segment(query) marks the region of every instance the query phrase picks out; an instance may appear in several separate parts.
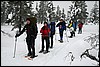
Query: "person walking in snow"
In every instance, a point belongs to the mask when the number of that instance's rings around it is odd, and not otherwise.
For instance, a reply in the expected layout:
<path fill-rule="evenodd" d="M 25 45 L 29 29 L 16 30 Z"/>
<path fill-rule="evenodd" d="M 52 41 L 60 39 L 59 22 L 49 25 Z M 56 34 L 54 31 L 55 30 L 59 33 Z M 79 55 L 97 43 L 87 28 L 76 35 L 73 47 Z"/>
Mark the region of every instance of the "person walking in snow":
<path fill-rule="evenodd" d="M 77 28 L 77 21 L 74 21 L 72 25 L 73 25 L 74 31 L 75 32 Z"/>
<path fill-rule="evenodd" d="M 41 28 L 40 33 L 43 33 L 41 34 L 42 36 L 42 49 L 38 52 L 41 53 L 43 52 L 45 54 L 49 52 L 49 36 L 50 30 L 48 26 L 48 23 L 46 22 L 44 22 L 44 26 Z M 46 42 L 46 51 L 44 51 L 44 39 Z"/>
<path fill-rule="evenodd" d="M 70 25 L 69 23 L 68 28 L 70 29 L 70 33 L 72 35 L 68 38 L 73 38 L 71 37 L 75 36 L 75 32 L 73 26 L 73 22 L 74 21 L 70 20 Z"/>
<path fill-rule="evenodd" d="M 82 30 L 83 24 L 80 20 L 78 26 L 79 29 L 78 34 L 82 34 Z"/>
<path fill-rule="evenodd" d="M 26 31 L 27 36 L 26 39 L 27 46 L 28 50 L 28 52 L 27 56 L 30 56 L 31 59 L 35 57 L 35 40 L 37 36 L 38 31 L 37 26 L 36 22 L 37 24 L 37 19 L 34 17 L 30 18 L 27 18 L 26 21 L 27 23 L 24 27 L 21 32 L 20 31 L 18 35 L 17 33 L 15 37 L 18 37 Z M 32 48 L 32 52 L 31 50 Z"/>
<path fill-rule="evenodd" d="M 62 19 L 60 19 L 60 22 L 55 26 L 60 28 L 59 29 L 60 39 L 59 41 L 62 43 L 63 43 L 63 33 L 65 29 L 66 31 L 66 24 L 64 20 Z"/>
<path fill-rule="evenodd" d="M 51 44 L 50 48 L 53 48 L 53 37 L 55 33 L 55 22 L 52 22 L 49 24 L 50 32 Z"/>

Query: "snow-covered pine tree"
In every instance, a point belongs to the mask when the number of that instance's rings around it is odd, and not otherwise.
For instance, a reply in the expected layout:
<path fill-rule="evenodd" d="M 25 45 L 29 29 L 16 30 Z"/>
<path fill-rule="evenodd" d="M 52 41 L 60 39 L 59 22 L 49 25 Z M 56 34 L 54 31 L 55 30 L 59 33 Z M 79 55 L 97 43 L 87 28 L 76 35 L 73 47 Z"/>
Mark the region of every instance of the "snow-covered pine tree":
<path fill-rule="evenodd" d="M 61 11 L 59 6 L 58 4 L 56 13 L 56 17 L 57 23 L 61 17 Z"/>
<path fill-rule="evenodd" d="M 39 8 L 38 5 L 36 6 L 37 13 L 36 16 L 37 16 L 37 19 L 39 23 L 42 23 L 44 22 L 47 21 L 47 13 L 46 12 L 47 11 L 47 5 L 46 4 L 47 4 L 47 1 L 40 1 L 40 3 L 39 3 Z M 38 8 L 37 7 L 38 7 Z"/>
<path fill-rule="evenodd" d="M 12 16 L 13 17 L 9 20 L 13 23 L 14 23 L 14 28 L 13 26 L 12 30 L 15 28 L 19 28 L 19 31 L 21 31 L 22 23 L 23 25 L 26 20 L 26 18 L 34 16 L 34 13 L 32 11 L 33 8 L 32 7 L 33 1 L 8 1 L 10 7 L 11 5 L 12 9 L 12 12 L 11 10 Z M 13 5 L 13 6 L 12 7 L 12 5 Z"/>
<path fill-rule="evenodd" d="M 89 13 L 87 11 L 87 7 L 86 9 L 87 6 L 85 2 L 86 1 L 81 1 L 81 7 L 80 5 L 81 13 L 81 19 L 83 23 L 86 23 L 86 19 L 87 19 Z"/>
<path fill-rule="evenodd" d="M 8 15 L 7 17 L 8 14 L 7 12 L 8 10 L 7 5 L 8 5 L 7 1 L 1 1 L 1 17 L 2 21 L 1 19 L 1 24 L 6 23 L 4 22 L 8 19 Z"/>
<path fill-rule="evenodd" d="M 64 18 L 64 21 L 66 17 L 65 12 L 63 7 L 62 12 L 62 18 Z"/>
<path fill-rule="evenodd" d="M 99 8 L 97 4 L 97 1 L 96 1 L 92 9 L 91 10 L 90 16 L 91 20 L 90 21 L 95 24 L 99 24 Z"/>
<path fill-rule="evenodd" d="M 10 10 L 10 13 L 12 13 L 11 23 L 12 22 L 16 24 L 19 24 L 26 21 L 26 18 L 34 15 L 33 11 L 32 13 L 32 9 L 33 9 L 31 5 L 33 4 L 33 1 L 8 1 L 9 7 L 12 7 L 8 9 Z M 29 4 L 29 5 L 28 6 L 28 4 Z"/>
<path fill-rule="evenodd" d="M 21 24 L 23 24 L 23 22 L 25 22 L 27 17 L 33 16 L 34 14 L 32 11 L 33 8 L 32 7 L 31 5 L 33 4 L 33 1 L 2 1 L 2 6 L 1 7 L 2 8 L 1 14 L 2 13 L 2 16 L 1 19 L 5 19 L 2 22 L 10 24 L 9 23 L 14 23 L 14 28 L 13 29 L 16 27 L 18 27 L 19 28 L 19 32 L 21 30 Z M 9 14 L 12 14 L 12 17 L 11 18 L 8 18 Z M 5 7 L 6 9 L 3 9 Z M 29 5 L 28 4 L 29 4 Z M 4 12 L 3 12 L 4 11 Z M 5 16 L 5 17 L 4 16 Z M 4 17 L 4 18 L 3 18 Z M 4 21 L 5 21 L 5 22 Z"/>
<path fill-rule="evenodd" d="M 53 21 L 55 21 L 55 16 L 56 16 L 54 11 L 55 9 L 54 5 L 53 7 L 53 2 L 52 1 L 48 1 L 47 7 L 48 9 L 48 15 L 49 13 L 48 17 L 50 22 Z"/>
<path fill-rule="evenodd" d="M 79 20 L 77 19 L 82 20 L 83 23 L 85 23 L 86 18 L 87 20 L 88 14 L 86 6 L 87 8 L 87 6 L 85 2 L 86 1 L 72 1 L 72 5 L 70 7 L 71 19 L 74 21 Z"/>
<path fill-rule="evenodd" d="M 55 13 L 52 12 L 55 10 L 55 6 L 54 8 L 53 5 L 52 1 L 40 1 L 39 5 L 39 7 L 37 2 L 36 7 L 36 11 L 37 11 L 36 15 L 39 23 L 41 22 L 42 23 L 46 21 L 51 21 L 51 15 Z"/>

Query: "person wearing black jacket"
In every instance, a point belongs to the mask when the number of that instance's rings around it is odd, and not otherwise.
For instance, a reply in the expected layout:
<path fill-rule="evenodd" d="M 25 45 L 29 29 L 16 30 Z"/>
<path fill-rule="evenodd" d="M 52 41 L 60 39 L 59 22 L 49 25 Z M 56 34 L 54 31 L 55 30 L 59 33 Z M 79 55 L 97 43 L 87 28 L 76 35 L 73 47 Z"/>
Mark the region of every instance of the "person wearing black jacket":
<path fill-rule="evenodd" d="M 34 58 L 35 56 L 35 40 L 38 32 L 36 23 L 36 18 L 34 16 L 33 20 L 35 20 L 35 21 L 31 21 L 30 18 L 27 18 L 26 21 L 27 23 L 24 27 L 21 32 L 20 31 L 18 35 L 17 33 L 15 37 L 18 37 L 26 31 L 27 36 L 26 39 L 28 49 L 28 53 L 27 56 L 32 56 L 29 58 Z M 33 26 L 32 22 L 35 23 Z M 31 50 L 32 48 L 32 52 Z"/>
<path fill-rule="evenodd" d="M 60 28 L 59 29 L 60 39 L 59 41 L 62 43 L 63 43 L 63 33 L 65 29 L 66 31 L 66 24 L 64 20 L 62 19 L 60 19 L 60 22 L 55 26 Z"/>
<path fill-rule="evenodd" d="M 50 29 L 50 34 L 51 40 L 51 44 L 50 48 L 53 48 L 53 38 L 55 37 L 53 37 L 55 34 L 55 22 L 51 22 L 49 25 Z"/>

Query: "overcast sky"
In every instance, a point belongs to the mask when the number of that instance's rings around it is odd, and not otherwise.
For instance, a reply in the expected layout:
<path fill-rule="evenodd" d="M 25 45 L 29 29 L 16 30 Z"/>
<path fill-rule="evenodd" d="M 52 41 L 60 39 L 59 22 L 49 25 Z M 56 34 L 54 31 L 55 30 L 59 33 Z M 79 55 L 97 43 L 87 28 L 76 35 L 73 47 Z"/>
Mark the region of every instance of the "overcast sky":
<path fill-rule="evenodd" d="M 66 15 L 68 10 L 69 12 L 69 6 L 71 5 L 71 1 L 53 1 L 54 7 L 58 7 L 56 6 L 59 5 L 61 10 L 64 8 L 65 10 Z M 87 6 L 87 10 L 90 14 L 91 9 L 92 9 L 95 2 L 96 1 L 86 1 L 86 3 L 88 7 Z M 98 7 L 99 5 L 99 1 L 97 1 Z M 35 2 L 34 5 L 36 2 L 40 2 L 38 1 L 34 1 Z"/>
<path fill-rule="evenodd" d="M 58 5 L 62 8 L 60 9 L 64 8 L 66 12 L 69 10 L 69 6 L 71 5 L 71 1 L 53 1 L 53 3 L 56 7 Z M 86 1 L 86 3 L 88 7 L 87 6 L 87 11 L 90 12 L 95 2 L 96 1 Z M 99 2 L 98 0 L 98 4 L 99 6 Z"/>

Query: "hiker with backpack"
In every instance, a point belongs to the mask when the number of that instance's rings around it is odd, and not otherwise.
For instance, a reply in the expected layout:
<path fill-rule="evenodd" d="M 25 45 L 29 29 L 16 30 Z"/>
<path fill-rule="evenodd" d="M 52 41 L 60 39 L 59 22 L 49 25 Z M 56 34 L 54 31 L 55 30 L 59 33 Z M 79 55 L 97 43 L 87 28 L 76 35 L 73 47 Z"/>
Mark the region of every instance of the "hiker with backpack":
<path fill-rule="evenodd" d="M 18 35 L 17 33 L 15 37 L 17 38 L 18 37 L 26 31 L 27 36 L 26 39 L 27 46 L 28 50 L 28 52 L 27 56 L 30 56 L 30 60 L 35 57 L 35 40 L 37 36 L 38 31 L 37 26 L 36 22 L 37 24 L 37 19 L 34 17 L 30 18 L 27 18 L 26 20 L 27 24 L 25 25 L 21 32 L 20 31 Z M 32 52 L 31 50 L 32 48 Z"/>
<path fill-rule="evenodd" d="M 59 29 L 60 39 L 59 41 L 62 43 L 63 43 L 63 33 L 65 29 L 66 31 L 66 24 L 64 20 L 62 19 L 60 19 L 60 22 L 55 26 L 60 28 Z"/>
<path fill-rule="evenodd" d="M 44 22 L 44 26 L 41 28 L 40 33 L 43 33 L 41 34 L 42 36 L 42 49 L 38 52 L 40 53 L 44 53 L 45 54 L 49 52 L 49 36 L 50 30 L 48 26 L 48 23 L 46 22 Z M 46 42 L 46 51 L 44 51 L 44 39 Z"/>

